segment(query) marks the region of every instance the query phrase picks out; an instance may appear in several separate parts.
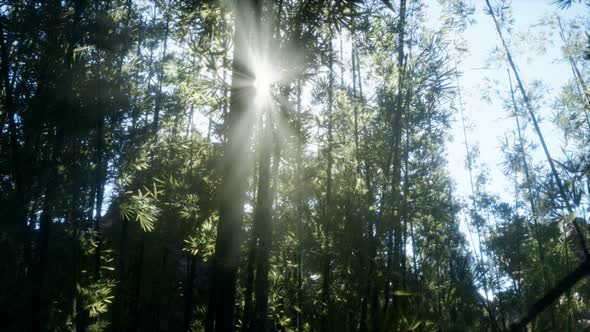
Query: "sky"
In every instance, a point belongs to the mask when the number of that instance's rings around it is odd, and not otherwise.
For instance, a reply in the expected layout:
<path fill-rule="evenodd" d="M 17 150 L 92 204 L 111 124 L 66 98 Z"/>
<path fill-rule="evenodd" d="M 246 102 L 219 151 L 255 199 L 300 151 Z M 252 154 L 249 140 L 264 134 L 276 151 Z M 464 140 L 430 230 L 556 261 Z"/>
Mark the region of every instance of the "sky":
<path fill-rule="evenodd" d="M 494 193 L 511 203 L 514 191 L 512 181 L 502 174 L 500 163 L 504 159 L 499 144 L 515 126 L 515 122 L 502 107 L 499 96 L 489 89 L 490 82 L 498 81 L 491 86 L 500 92 L 503 98 L 509 96 L 509 85 L 506 66 L 494 61 L 490 64 L 488 60 L 494 49 L 501 46 L 491 17 L 483 13 L 484 1 L 474 1 L 476 8 L 474 16 L 475 23 L 468 28 L 462 36 L 465 40 L 468 52 L 461 60 L 458 66 L 460 72 L 459 85 L 462 95 L 464 112 L 470 149 L 475 145 L 479 147 L 480 155 L 478 162 L 485 164 L 490 173 L 490 181 L 485 190 Z M 561 10 L 550 0 L 514 0 L 512 4 L 513 26 L 513 36 L 525 36 L 529 39 L 533 39 L 543 33 L 547 36 L 546 52 L 540 54 L 534 51 L 531 43 L 516 41 L 511 46 L 515 62 L 525 86 L 536 80 L 542 80 L 548 89 L 539 112 L 542 121 L 541 127 L 553 158 L 560 156 L 563 142 L 559 133 L 550 122 L 552 112 L 551 105 L 563 84 L 572 78 L 570 67 L 562 58 L 561 51 L 562 44 L 558 32 L 538 25 L 541 20 L 556 14 L 561 15 L 563 23 L 588 9 L 582 4 L 577 4 L 568 9 Z M 454 139 L 448 144 L 448 168 L 457 185 L 456 195 L 464 198 L 470 194 L 469 178 L 465 167 L 466 155 L 460 114 L 457 112 L 452 123 L 451 133 Z M 541 161 L 544 157 L 540 148 L 535 152 L 535 159 Z M 493 103 L 482 100 L 487 91 L 491 93 Z M 531 131 L 526 136 L 535 143 L 539 140 Z"/>

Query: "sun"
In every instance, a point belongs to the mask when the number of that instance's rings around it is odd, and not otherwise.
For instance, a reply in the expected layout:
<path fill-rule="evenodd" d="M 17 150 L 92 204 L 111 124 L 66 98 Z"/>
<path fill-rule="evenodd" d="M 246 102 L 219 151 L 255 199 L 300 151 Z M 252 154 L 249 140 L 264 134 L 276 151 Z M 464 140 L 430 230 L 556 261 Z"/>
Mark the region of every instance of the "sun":
<path fill-rule="evenodd" d="M 254 78 L 253 85 L 255 89 L 256 96 L 255 97 L 257 106 L 264 106 L 265 104 L 270 102 L 271 98 L 273 85 L 278 81 L 279 77 L 276 69 L 269 63 L 265 61 L 258 62 L 260 63 L 255 63 L 254 68 Z"/>
<path fill-rule="evenodd" d="M 272 73 L 269 69 L 265 68 L 260 68 L 260 69 L 256 71 L 256 76 L 254 82 L 254 86 L 257 92 L 268 92 L 270 89 L 272 85 L 273 81 L 272 77 Z"/>

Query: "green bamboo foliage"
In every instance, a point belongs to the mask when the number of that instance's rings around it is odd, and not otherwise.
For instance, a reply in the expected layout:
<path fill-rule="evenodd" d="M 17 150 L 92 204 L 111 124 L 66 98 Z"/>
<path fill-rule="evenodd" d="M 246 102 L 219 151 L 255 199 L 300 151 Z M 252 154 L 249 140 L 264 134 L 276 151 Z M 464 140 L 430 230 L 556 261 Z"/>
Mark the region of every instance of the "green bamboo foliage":
<path fill-rule="evenodd" d="M 564 156 L 549 153 L 536 106 L 543 96 L 520 75 L 517 56 L 512 54 L 509 2 L 485 1 L 508 62 L 510 77 L 486 97 L 500 99 L 514 125 L 502 143 L 502 171 L 512 182 L 514 196 L 509 200 L 488 190 L 493 180 L 478 157 L 476 134 L 463 127 L 471 192 L 464 198 L 451 175 L 448 158 L 451 130 L 466 110 L 461 84 L 463 45 L 459 40 L 479 8 L 461 0 L 427 1 L 288 0 L 210 1 L 77 0 L 59 1 L 3 1 L 0 5 L 0 306 L 1 330 L 11 331 L 455 331 L 552 330 L 575 331 L 586 327 L 589 264 L 585 255 L 589 182 L 587 63 L 583 28 L 564 19 L 550 19 L 563 45 L 563 61 L 571 67 L 571 79 L 552 103 L 552 120 L 564 141 Z M 540 141 L 545 163 L 536 158 L 536 143 Z M 441 19 L 437 25 L 426 21 L 431 14 Z M 565 9 L 577 2 L 558 2 Z"/>

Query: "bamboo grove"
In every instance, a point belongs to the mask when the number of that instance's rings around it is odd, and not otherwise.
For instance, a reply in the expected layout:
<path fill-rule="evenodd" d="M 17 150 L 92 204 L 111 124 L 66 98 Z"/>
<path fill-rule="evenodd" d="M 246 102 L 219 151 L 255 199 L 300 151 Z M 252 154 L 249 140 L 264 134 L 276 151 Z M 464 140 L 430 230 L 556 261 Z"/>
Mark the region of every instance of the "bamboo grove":
<path fill-rule="evenodd" d="M 509 1 L 421 0 L 202 0 L 0 0 L 0 322 L 2 331 L 580 331 L 590 326 L 590 256 L 587 248 L 590 181 L 590 94 L 586 84 L 590 58 L 586 28 L 556 17 L 544 23 L 561 36 L 562 60 L 571 67 L 571 79 L 550 104 L 551 118 L 565 144 L 560 155 L 552 155 L 540 124 L 543 85 L 523 77 L 519 68 L 527 63 L 514 52 L 513 15 Z M 506 196 L 489 191 L 490 178 L 467 124 L 461 88 L 462 33 L 472 24 L 476 6 L 495 28 L 499 56 L 492 61 L 508 73 L 490 98 L 502 101 L 498 114 L 514 122 L 502 145 L 502 171 L 513 183 Z M 447 150 L 452 125 L 461 124 L 466 158 L 464 173 L 471 187 L 468 197 L 461 196 L 449 171 Z M 552 2 L 559 16 L 577 1 Z M 430 24 L 433 6 L 441 24 Z"/>

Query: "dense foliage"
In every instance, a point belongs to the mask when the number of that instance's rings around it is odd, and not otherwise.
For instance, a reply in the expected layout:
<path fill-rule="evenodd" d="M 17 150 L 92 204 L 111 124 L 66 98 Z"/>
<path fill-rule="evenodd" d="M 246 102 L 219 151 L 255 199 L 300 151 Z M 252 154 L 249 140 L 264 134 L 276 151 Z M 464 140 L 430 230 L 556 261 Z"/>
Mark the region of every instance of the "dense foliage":
<path fill-rule="evenodd" d="M 583 26 L 547 22 L 564 40 L 563 57 L 572 67 L 572 78 L 552 105 L 553 119 L 567 143 L 562 156 L 550 156 L 538 120 L 542 86 L 521 80 L 512 50 L 510 3 L 485 0 L 486 11 L 497 32 L 500 57 L 496 61 L 510 70 L 496 97 L 504 102 L 503 115 L 515 120 L 513 133 L 502 147 L 504 173 L 514 181 L 513 199 L 485 191 L 490 179 L 466 133 L 460 87 L 461 32 L 473 22 L 474 6 L 463 0 L 424 1 L 294 0 L 187 1 L 173 0 L 0 0 L 0 318 L 2 331 L 453 331 L 520 330 L 526 325 L 534 331 L 579 331 L 590 324 L 590 256 L 587 249 L 590 181 L 590 93 L 586 85 L 588 41 Z M 448 170 L 446 149 L 454 116 L 462 119 L 471 195 L 463 201 Z M 441 24 L 428 24 L 432 9 L 435 5 Z M 573 1 L 558 1 L 556 8 L 566 11 Z"/>

